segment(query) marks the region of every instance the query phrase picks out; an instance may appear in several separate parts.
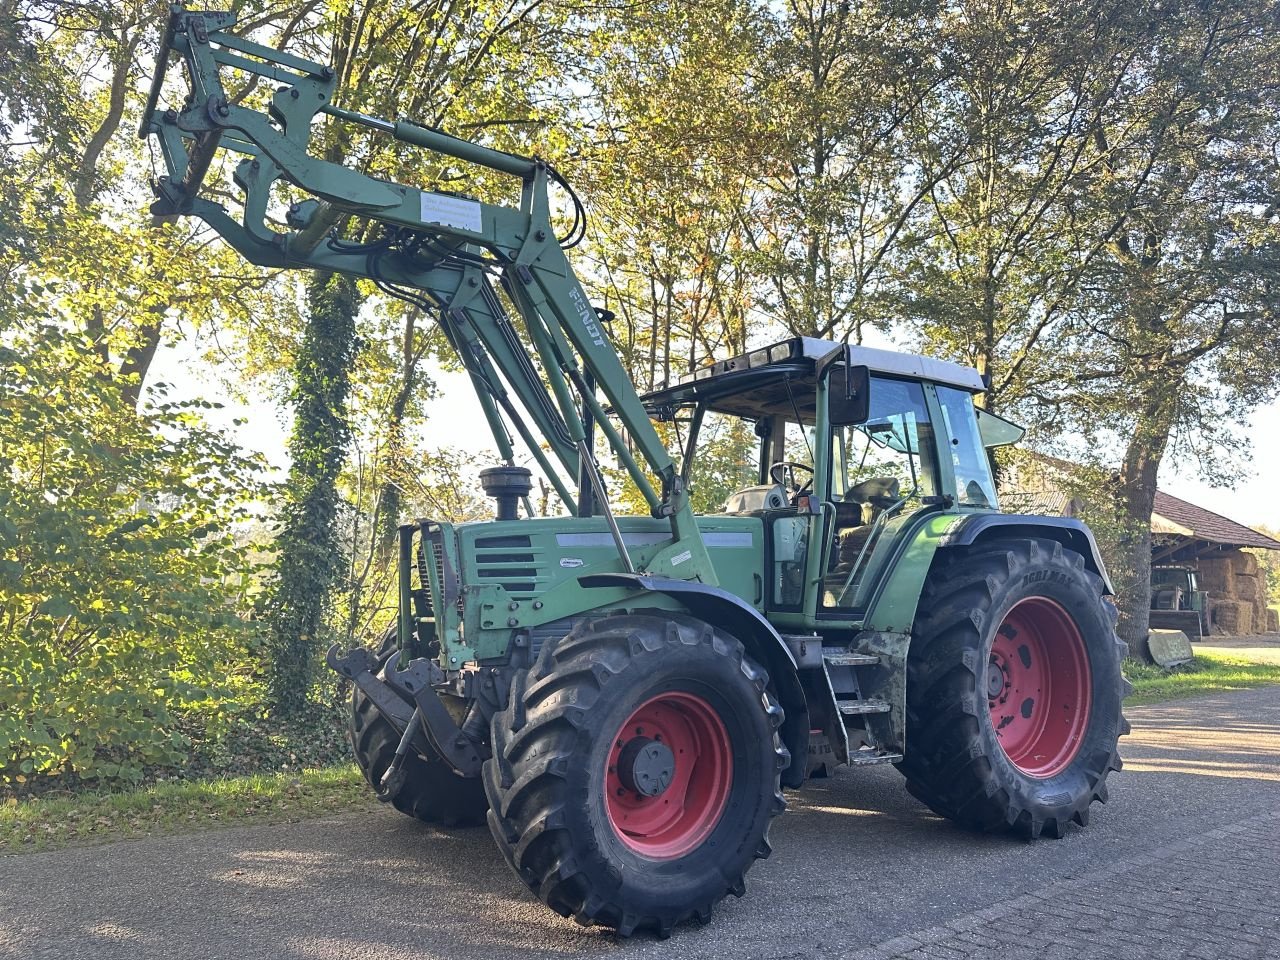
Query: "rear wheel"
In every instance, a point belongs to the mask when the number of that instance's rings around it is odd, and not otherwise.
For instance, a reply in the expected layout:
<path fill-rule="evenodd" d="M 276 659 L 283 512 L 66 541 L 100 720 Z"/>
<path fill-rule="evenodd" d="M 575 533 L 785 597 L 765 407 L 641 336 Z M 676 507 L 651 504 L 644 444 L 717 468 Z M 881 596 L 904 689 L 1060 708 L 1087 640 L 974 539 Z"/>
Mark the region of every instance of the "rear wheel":
<path fill-rule="evenodd" d="M 391 764 L 401 735 L 391 726 L 359 688 L 355 687 L 352 692 L 349 737 L 360 770 L 378 795 L 402 813 L 423 821 L 453 827 L 476 826 L 484 822 L 487 808 L 484 789 L 479 778 L 458 777 L 445 762 L 433 754 L 426 755 L 412 754 L 405 759 L 406 776 L 400 789 L 391 797 L 382 793 L 381 778 Z M 396 647 L 396 633 L 393 628 L 384 638 L 378 653 L 379 675 Z"/>
<path fill-rule="evenodd" d="M 778 736 L 783 712 L 767 691 L 767 677 L 732 636 L 682 615 L 618 615 L 584 623 L 564 639 L 544 646 L 534 666 L 513 685 L 510 702 L 493 720 L 493 758 L 485 763 L 484 779 L 491 806 L 489 823 L 498 845 L 517 874 L 551 908 L 582 923 L 614 927 L 623 936 L 647 927 L 663 936 L 688 917 L 704 919 L 727 893 L 743 894 L 745 873 L 756 858 L 768 856 L 768 821 L 785 807 L 778 778 L 790 759 Z"/>
<path fill-rule="evenodd" d="M 900 765 L 910 792 L 936 812 L 967 827 L 989 831 L 1009 829 L 1026 836 L 1063 836 L 1069 824 L 1087 825 L 1091 802 L 1107 800 L 1106 776 L 1121 765 L 1116 742 L 1128 729 L 1120 705 L 1129 688 L 1119 669 L 1125 646 L 1114 634 L 1115 609 L 1103 595 L 1102 579 L 1085 568 L 1084 557 L 1051 540 L 1001 540 L 943 557 L 926 582 L 908 661 L 906 758 Z"/>

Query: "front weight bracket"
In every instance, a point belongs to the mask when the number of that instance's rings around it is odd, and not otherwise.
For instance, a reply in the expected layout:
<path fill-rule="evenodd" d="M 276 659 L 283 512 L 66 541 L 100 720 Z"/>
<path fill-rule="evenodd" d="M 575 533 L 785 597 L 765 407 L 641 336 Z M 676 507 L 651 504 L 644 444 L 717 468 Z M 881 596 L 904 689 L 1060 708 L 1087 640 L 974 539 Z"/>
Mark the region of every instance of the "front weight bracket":
<path fill-rule="evenodd" d="M 384 684 L 395 692 L 409 697 L 417 706 L 423 730 L 436 753 L 461 777 L 475 777 L 479 775 L 484 752 L 481 746 L 463 733 L 436 692 L 433 683 L 444 679 L 443 673 L 435 663 L 426 659 L 415 659 L 403 670 L 398 670 L 399 653 L 391 655 L 384 671 Z"/>

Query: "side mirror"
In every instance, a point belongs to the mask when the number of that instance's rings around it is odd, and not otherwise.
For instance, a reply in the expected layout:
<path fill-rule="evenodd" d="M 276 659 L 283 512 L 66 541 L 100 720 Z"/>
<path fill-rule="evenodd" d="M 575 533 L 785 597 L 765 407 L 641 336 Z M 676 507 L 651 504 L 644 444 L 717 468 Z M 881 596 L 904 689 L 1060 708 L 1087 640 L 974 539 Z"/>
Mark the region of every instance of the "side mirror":
<path fill-rule="evenodd" d="M 870 410 L 870 384 L 871 380 L 869 368 L 865 365 L 853 366 L 842 365 L 831 370 L 829 418 L 833 426 L 849 425 L 863 423 L 868 419 Z"/>

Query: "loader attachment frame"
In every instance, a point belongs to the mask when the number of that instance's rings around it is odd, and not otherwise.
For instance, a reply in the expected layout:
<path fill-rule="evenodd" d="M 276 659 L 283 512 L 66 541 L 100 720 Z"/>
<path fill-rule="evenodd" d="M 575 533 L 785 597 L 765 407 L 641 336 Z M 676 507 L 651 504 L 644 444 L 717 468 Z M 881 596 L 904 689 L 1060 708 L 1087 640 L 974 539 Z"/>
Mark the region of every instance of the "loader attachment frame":
<path fill-rule="evenodd" d="M 245 258 L 264 267 L 328 270 L 368 279 L 383 290 L 433 311 L 473 385 L 503 461 L 511 464 L 515 454 L 509 424 L 571 512 L 592 503 L 609 521 L 624 569 L 635 569 L 609 508 L 590 437 L 597 426 L 655 516 L 670 520 L 671 542 L 646 561 L 644 574 L 718 583 L 696 526 L 685 483 L 638 397 L 611 341 L 601 312 L 592 307 L 551 224 L 550 184 L 565 188 L 581 219 L 586 216 L 564 178 L 546 161 L 493 150 L 408 121 L 379 119 L 334 105 L 336 78 L 332 68 L 235 36 L 233 14 L 172 7 L 139 134 L 158 138 L 167 173 L 157 181 L 153 214 L 161 219 L 187 214 L 200 218 Z M 318 117 L 385 135 L 471 166 L 519 178 L 520 205 L 511 207 L 379 179 L 310 153 Z M 232 177 L 242 197 L 240 219 L 200 193 L 222 150 L 243 154 Z M 181 109 L 161 109 L 170 60 L 175 54 L 184 64 L 189 92 Z M 243 87 L 228 86 L 236 74 L 277 84 L 265 111 L 242 105 Z M 301 195 L 288 210 L 288 233 L 276 230 L 267 217 L 280 184 Z M 498 287 L 523 321 L 522 333 L 507 314 Z M 573 493 L 562 475 L 578 480 Z M 627 438 L 609 419 L 618 419 Z"/>

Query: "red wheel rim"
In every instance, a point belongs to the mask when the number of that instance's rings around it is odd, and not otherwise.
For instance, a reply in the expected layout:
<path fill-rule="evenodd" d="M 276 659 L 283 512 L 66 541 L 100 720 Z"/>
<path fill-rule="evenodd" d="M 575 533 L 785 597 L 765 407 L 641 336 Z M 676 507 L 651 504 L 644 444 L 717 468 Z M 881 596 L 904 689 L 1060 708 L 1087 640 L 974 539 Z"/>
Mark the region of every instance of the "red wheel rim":
<path fill-rule="evenodd" d="M 1049 778 L 1063 771 L 1077 755 L 1088 724 L 1091 700 L 1091 673 L 1084 640 L 1074 620 L 1057 602 L 1043 597 L 1031 597 L 1018 602 L 1005 616 L 992 641 L 986 680 L 991 722 L 1003 752 L 1017 769 L 1030 777 Z"/>
<path fill-rule="evenodd" d="M 683 856 L 699 846 L 710 835 L 727 806 L 732 780 L 733 760 L 728 733 L 719 715 L 704 698 L 687 692 L 667 692 L 653 697 L 637 708 L 617 731 L 610 748 L 604 786 L 608 820 L 619 840 L 630 849 L 652 859 L 670 859 Z M 646 756 L 641 762 L 635 759 L 640 752 Z"/>

